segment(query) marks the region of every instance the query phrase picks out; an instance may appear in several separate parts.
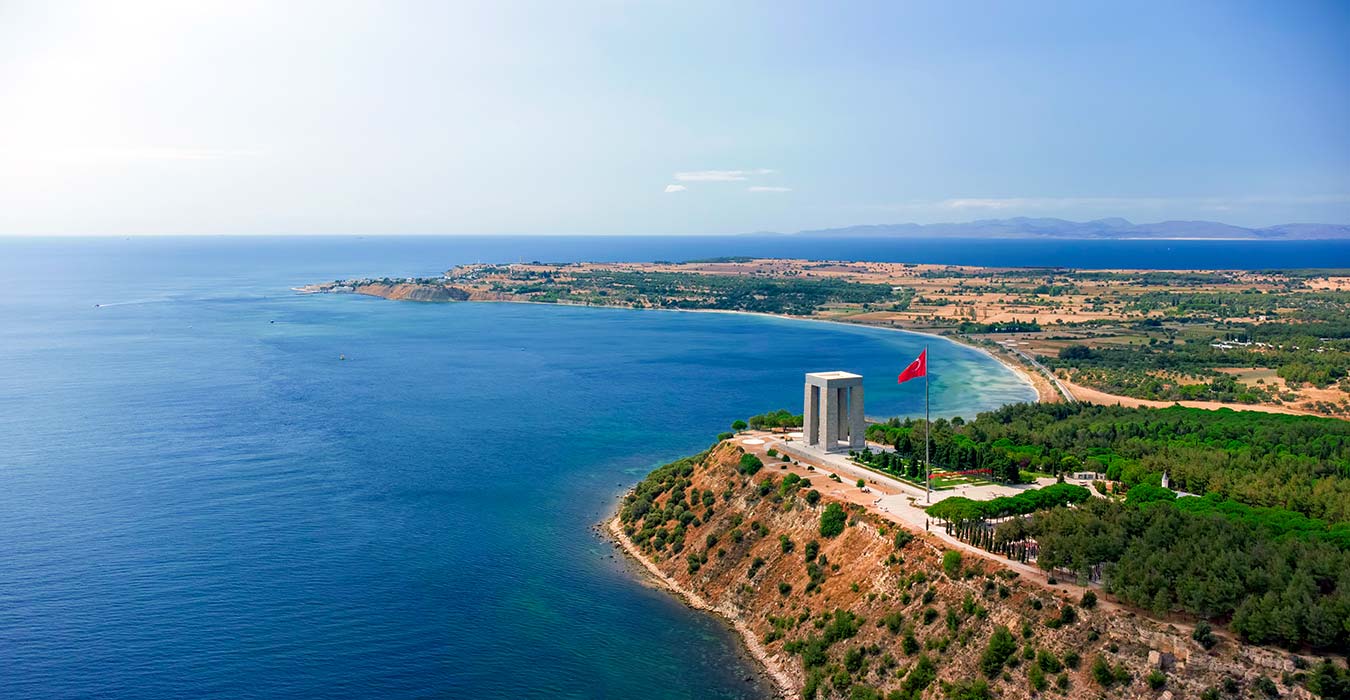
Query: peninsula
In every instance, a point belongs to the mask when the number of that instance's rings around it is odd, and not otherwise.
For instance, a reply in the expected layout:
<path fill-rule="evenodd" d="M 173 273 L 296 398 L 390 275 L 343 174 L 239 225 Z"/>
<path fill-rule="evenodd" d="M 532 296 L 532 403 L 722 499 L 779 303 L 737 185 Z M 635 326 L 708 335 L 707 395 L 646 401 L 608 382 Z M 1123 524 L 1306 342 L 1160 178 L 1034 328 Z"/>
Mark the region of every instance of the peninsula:
<path fill-rule="evenodd" d="M 746 312 L 855 323 L 943 335 L 987 350 L 1032 381 L 1043 401 L 1077 401 L 1134 406 L 1230 407 L 1271 412 L 1350 417 L 1350 270 L 1236 271 L 1081 270 L 1053 268 L 988 268 L 923 264 L 796 260 L 765 258 L 720 258 L 685 262 L 476 264 L 455 267 L 440 277 L 337 280 L 298 288 L 305 293 L 353 293 L 410 301 L 509 301 L 661 309 Z"/>

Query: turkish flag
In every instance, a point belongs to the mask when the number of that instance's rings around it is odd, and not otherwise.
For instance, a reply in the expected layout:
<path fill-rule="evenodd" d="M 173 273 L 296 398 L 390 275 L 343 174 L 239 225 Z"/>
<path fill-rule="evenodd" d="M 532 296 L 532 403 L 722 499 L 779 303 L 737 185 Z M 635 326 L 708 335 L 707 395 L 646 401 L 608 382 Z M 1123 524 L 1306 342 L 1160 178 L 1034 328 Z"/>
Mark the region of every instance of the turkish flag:
<path fill-rule="evenodd" d="M 926 376 L 926 348 L 898 377 L 898 383 L 903 383 L 912 379 Z"/>

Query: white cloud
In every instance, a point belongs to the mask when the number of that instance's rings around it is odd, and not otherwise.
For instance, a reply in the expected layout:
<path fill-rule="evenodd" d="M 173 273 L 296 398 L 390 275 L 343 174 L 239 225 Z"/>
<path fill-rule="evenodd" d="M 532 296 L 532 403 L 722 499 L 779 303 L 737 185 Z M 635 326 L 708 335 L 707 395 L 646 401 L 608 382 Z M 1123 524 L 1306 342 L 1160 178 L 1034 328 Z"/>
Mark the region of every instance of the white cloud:
<path fill-rule="evenodd" d="M 752 176 L 774 174 L 776 170 L 768 169 L 753 169 L 749 170 L 713 170 L 678 172 L 674 176 L 676 180 L 684 182 L 721 182 L 744 181 Z"/>
<path fill-rule="evenodd" d="M 778 193 L 793 191 L 790 187 L 773 186 L 749 186 L 746 191 L 753 192 Z"/>
<path fill-rule="evenodd" d="M 663 191 L 666 193 L 674 193 L 683 192 L 687 191 L 687 187 L 683 185 L 675 184 L 668 184 Z"/>

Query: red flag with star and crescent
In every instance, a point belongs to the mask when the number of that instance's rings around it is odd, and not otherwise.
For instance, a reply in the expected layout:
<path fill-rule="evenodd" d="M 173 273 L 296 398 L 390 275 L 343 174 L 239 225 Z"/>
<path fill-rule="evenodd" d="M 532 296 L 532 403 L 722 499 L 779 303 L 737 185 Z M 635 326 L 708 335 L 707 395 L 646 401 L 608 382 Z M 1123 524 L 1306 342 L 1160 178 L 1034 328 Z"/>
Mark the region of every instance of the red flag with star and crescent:
<path fill-rule="evenodd" d="M 919 356 L 902 371 L 898 377 L 898 383 L 903 383 L 915 378 L 926 376 L 926 348 Z"/>

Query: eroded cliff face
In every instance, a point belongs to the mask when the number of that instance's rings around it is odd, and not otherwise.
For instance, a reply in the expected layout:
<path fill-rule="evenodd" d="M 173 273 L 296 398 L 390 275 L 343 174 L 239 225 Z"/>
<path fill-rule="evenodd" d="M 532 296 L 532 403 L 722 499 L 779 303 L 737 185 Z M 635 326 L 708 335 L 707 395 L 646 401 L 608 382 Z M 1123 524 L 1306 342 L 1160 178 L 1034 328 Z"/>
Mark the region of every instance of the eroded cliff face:
<path fill-rule="evenodd" d="M 390 284 L 371 283 L 359 286 L 355 288 L 356 293 L 379 297 L 394 300 L 433 302 L 465 301 L 469 299 L 469 294 L 463 290 L 456 287 L 445 285 L 413 284 L 408 283 Z"/>
<path fill-rule="evenodd" d="M 741 464 L 742 449 L 725 441 L 704 455 L 660 468 L 627 497 L 613 525 L 624 543 L 667 581 L 733 621 L 790 695 L 823 698 L 933 698 L 1264 697 L 1262 687 L 1271 682 L 1283 697 L 1311 698 L 1298 681 L 1302 674 L 1292 655 L 1224 640 L 1207 652 L 1187 634 L 1131 613 L 1081 605 L 1082 588 L 1063 585 L 1047 587 L 1022 580 L 993 561 L 969 557 L 954 566 L 936 540 L 843 504 L 848 522 L 837 536 L 822 536 L 821 521 L 832 500 L 809 495 L 810 483 L 790 485 L 773 461 L 751 476 Z"/>

